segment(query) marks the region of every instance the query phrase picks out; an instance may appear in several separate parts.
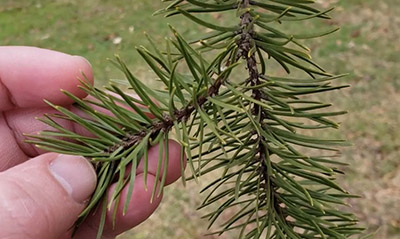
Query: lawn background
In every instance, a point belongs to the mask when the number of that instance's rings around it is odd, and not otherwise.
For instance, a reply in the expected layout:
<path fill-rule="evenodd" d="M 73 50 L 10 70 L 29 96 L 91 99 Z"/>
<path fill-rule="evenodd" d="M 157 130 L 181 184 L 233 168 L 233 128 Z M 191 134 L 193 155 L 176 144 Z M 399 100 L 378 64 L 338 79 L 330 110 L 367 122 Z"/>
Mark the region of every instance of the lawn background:
<path fill-rule="evenodd" d="M 353 143 L 353 147 L 344 149 L 342 159 L 353 166 L 346 169 L 346 176 L 340 177 L 340 183 L 351 192 L 363 198 L 350 201 L 352 211 L 358 215 L 362 225 L 368 228 L 368 232 L 376 232 L 373 239 L 400 239 L 400 79 L 400 6 L 397 0 L 319 0 L 322 7 L 337 6 L 332 20 L 304 25 L 301 29 L 308 32 L 331 26 L 341 26 L 341 31 L 310 43 L 313 58 L 332 73 L 349 73 L 347 80 L 353 87 L 324 96 L 337 107 L 351 112 L 343 120 L 341 130 L 330 133 L 336 136 L 343 135 Z M 190 37 L 202 31 L 183 18 L 173 18 L 166 20 L 159 17 L 151 17 L 152 13 L 161 6 L 160 1 L 128 0 L 0 0 L 0 45 L 28 45 L 52 49 L 86 57 L 92 63 L 97 85 L 105 84 L 107 80 L 122 77 L 121 73 L 108 63 L 106 58 L 112 58 L 115 53 L 119 54 L 136 74 L 146 81 L 151 79 L 151 74 L 135 51 L 134 45 L 147 45 L 143 34 L 144 30 L 151 35 L 159 42 L 169 34 L 166 22 L 172 23 L 183 35 Z M 192 239 L 209 239 L 217 237 L 205 236 L 207 223 L 199 218 L 203 214 L 195 210 L 201 201 L 198 192 L 201 187 L 191 182 L 186 188 L 178 183 L 167 188 L 163 203 L 153 216 L 141 225 L 119 237 L 123 239 L 156 239 L 169 238 Z M 233 234 L 227 234 L 217 238 L 235 238 Z M 210 178 L 203 178 L 201 184 L 205 184 Z M 211 17 L 218 21 L 220 17 L 216 14 Z"/>

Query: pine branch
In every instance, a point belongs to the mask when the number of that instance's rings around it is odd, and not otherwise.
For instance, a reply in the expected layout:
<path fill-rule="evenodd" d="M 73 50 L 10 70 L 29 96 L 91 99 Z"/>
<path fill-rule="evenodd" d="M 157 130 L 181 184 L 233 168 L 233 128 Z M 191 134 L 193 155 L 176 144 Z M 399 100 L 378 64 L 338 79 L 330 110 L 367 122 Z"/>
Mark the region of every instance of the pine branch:
<path fill-rule="evenodd" d="M 311 59 L 308 48 L 299 40 L 319 37 L 338 30 L 332 29 L 315 34 L 288 34 L 280 30 L 275 23 L 279 24 L 329 18 L 328 14 L 332 9 L 322 11 L 314 7 L 313 1 L 269 0 L 260 1 L 252 0 L 165 0 L 171 4 L 156 13 L 170 17 L 180 15 L 210 30 L 209 34 L 188 42 L 171 26 L 171 31 L 174 37 L 166 40 L 166 50 L 161 52 L 149 37 L 153 50 L 138 48 L 139 53 L 164 85 L 166 89 L 151 89 L 136 78 L 118 57 L 114 64 L 124 72 L 130 87 L 141 99 L 135 99 L 113 84 L 105 88 L 115 94 L 109 94 L 82 81 L 82 89 L 97 100 L 82 100 L 69 93 L 65 92 L 88 117 L 83 118 L 62 107 L 50 103 L 60 114 L 47 115 L 41 120 L 55 129 L 31 136 L 28 141 L 44 149 L 62 153 L 82 155 L 90 158 L 96 167 L 99 179 L 96 190 L 89 204 L 77 222 L 77 227 L 83 222 L 89 213 L 101 204 L 102 217 L 98 237 L 100 238 L 104 227 L 106 210 L 120 201 L 120 193 L 126 185 L 132 193 L 136 167 L 143 159 L 145 182 L 147 177 L 147 152 L 149 147 L 156 144 L 162 144 L 156 176 L 162 180 L 153 187 L 152 198 L 160 194 L 165 183 L 166 170 L 161 171 L 161 164 L 168 164 L 168 140 L 172 129 L 176 130 L 176 138 L 186 153 L 192 175 L 188 180 L 219 170 L 222 174 L 201 191 L 206 194 L 200 209 L 219 203 L 219 207 L 203 217 L 210 221 L 210 228 L 226 210 L 236 209 L 236 213 L 223 223 L 216 235 L 232 230 L 239 230 L 238 238 L 292 238 L 335 238 L 346 239 L 361 232 L 352 214 L 336 209 L 335 205 L 344 205 L 343 199 L 353 197 L 334 182 L 334 175 L 342 172 L 334 165 L 342 165 L 333 155 L 303 154 L 301 148 L 323 151 L 339 152 L 336 147 L 346 145 L 343 140 L 318 138 L 300 134 L 304 130 L 322 130 L 339 127 L 330 117 L 346 114 L 342 111 L 327 111 L 330 104 L 304 99 L 303 96 L 337 90 L 348 86 L 344 85 L 335 86 L 330 83 L 343 76 L 332 76 Z M 236 10 L 239 24 L 229 26 L 209 22 L 198 16 L 199 13 L 224 13 Z M 273 59 L 289 74 L 293 71 L 302 71 L 309 75 L 307 79 L 278 77 L 267 74 Z M 92 133 L 94 137 L 86 137 L 65 129 L 56 122 L 57 117 L 77 123 Z M 113 180 L 117 181 L 117 187 L 109 202 L 104 195 Z M 110 111 L 113 117 L 93 109 L 94 105 Z M 133 165 L 128 177 L 123 178 L 128 164 Z M 130 200 L 129 195 L 123 208 L 125 213 Z M 184 153 L 181 157 L 181 168 L 183 173 Z M 243 71 L 241 59 L 245 62 Z"/>

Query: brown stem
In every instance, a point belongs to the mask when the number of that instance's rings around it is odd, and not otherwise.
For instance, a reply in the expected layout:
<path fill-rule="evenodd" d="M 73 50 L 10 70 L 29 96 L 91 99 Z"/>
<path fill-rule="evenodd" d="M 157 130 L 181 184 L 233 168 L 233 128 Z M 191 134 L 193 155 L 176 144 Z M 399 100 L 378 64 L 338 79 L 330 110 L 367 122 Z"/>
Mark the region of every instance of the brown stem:
<path fill-rule="evenodd" d="M 241 36 L 237 43 L 239 49 L 237 58 L 242 58 L 246 60 L 248 73 L 249 77 L 247 81 L 252 86 L 259 85 L 261 82 L 259 78 L 260 76 L 257 66 L 257 62 L 255 52 L 257 51 L 252 51 L 253 46 L 255 48 L 254 41 L 255 34 L 254 29 L 253 19 L 250 13 L 247 11 L 240 16 L 241 20 L 240 25 L 242 29 L 238 32 Z M 265 193 L 268 191 L 268 185 L 270 185 L 271 191 L 269 197 L 265 197 L 265 199 L 273 200 L 275 209 L 282 217 L 286 221 L 284 213 L 285 209 L 281 207 L 281 203 L 275 195 L 278 194 L 271 183 L 272 175 L 268 175 L 267 156 L 268 150 L 264 144 L 267 140 L 261 135 L 257 135 L 257 151 L 259 155 L 260 167 L 260 176 L 263 181 Z M 261 106 L 257 104 L 253 104 L 251 111 L 253 115 L 258 116 L 258 122 L 261 126 L 266 118 L 266 117 Z M 257 88 L 252 90 L 252 97 L 258 101 L 262 101 L 264 95 L 260 89 Z M 250 5 L 250 0 L 242 0 L 241 7 L 243 9 L 247 9 Z"/>
<path fill-rule="evenodd" d="M 173 118 L 178 122 L 186 121 L 188 119 L 195 109 L 195 104 L 192 102 L 185 107 L 181 109 L 174 112 L 174 117 L 168 115 L 164 115 L 164 119 L 154 122 L 147 130 L 143 130 L 137 133 L 132 135 L 128 135 L 127 137 L 123 138 L 121 142 L 112 146 L 106 150 L 107 153 L 111 153 L 115 151 L 122 146 L 125 150 L 126 149 L 139 142 L 145 137 L 150 130 L 152 136 L 156 136 L 161 130 L 166 132 L 170 130 L 174 124 Z M 207 97 L 212 96 L 218 94 L 219 90 L 225 79 L 224 77 L 220 77 L 212 84 L 208 90 L 207 95 L 203 95 L 197 98 L 197 106 L 201 106 L 207 101 Z"/>
<path fill-rule="evenodd" d="M 241 28 L 240 33 L 241 37 L 237 42 L 239 49 L 237 58 L 241 57 L 245 59 L 247 63 L 247 68 L 249 76 L 248 81 L 252 87 L 260 84 L 259 75 L 255 53 L 251 53 L 251 50 L 254 46 L 254 28 L 252 23 L 253 19 L 249 12 L 246 12 L 241 15 L 241 22 L 240 24 Z M 258 134 L 258 142 L 257 150 L 259 154 L 259 158 L 261 166 L 261 170 L 260 170 L 266 185 L 268 180 L 266 160 L 266 150 L 267 150 L 262 142 L 265 141 L 264 137 Z M 257 104 L 253 104 L 252 111 L 253 115 L 259 116 L 257 121 L 262 124 L 266 115 L 261 114 L 262 110 L 261 106 Z M 261 90 L 257 89 L 252 89 L 252 97 L 255 99 L 260 101 L 262 98 L 262 94 Z M 242 0 L 242 8 L 245 9 L 249 7 L 249 0 Z"/>

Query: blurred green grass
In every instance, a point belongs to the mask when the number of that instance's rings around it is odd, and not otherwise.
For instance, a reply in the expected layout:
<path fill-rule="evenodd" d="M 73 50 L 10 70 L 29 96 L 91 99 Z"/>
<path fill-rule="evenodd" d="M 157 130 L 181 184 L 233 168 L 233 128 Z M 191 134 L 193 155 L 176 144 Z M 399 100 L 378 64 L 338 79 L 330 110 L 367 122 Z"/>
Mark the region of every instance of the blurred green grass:
<path fill-rule="evenodd" d="M 336 107 L 350 111 L 343 119 L 341 130 L 330 134 L 345 135 L 355 146 L 343 150 L 342 160 L 349 162 L 352 166 L 346 169 L 346 175 L 340 178 L 341 184 L 351 192 L 363 198 L 350 201 L 352 211 L 358 215 L 363 226 L 367 227 L 369 232 L 377 231 L 373 239 L 400 239 L 400 50 L 400 7 L 397 0 L 316 0 L 325 7 L 337 5 L 332 20 L 305 24 L 301 29 L 305 31 L 311 31 L 332 26 L 341 26 L 341 31 L 329 36 L 309 42 L 313 58 L 332 73 L 350 73 L 346 80 L 353 86 L 351 88 L 323 96 L 326 100 L 334 103 Z M 160 17 L 152 17 L 151 14 L 160 7 L 160 1 L 120 0 L 0 0 L 0 45 L 29 45 L 52 49 L 86 57 L 92 63 L 97 84 L 103 84 L 109 79 L 122 77 L 121 73 L 105 60 L 118 53 L 125 60 L 133 71 L 144 79 L 150 78 L 151 74 L 135 51 L 135 45 L 147 45 L 143 32 L 147 32 L 159 42 L 168 35 L 167 22 L 171 23 L 184 35 L 190 37 L 200 33 L 202 29 L 179 17 L 166 20 Z M 134 238 L 138 239 L 151 238 L 158 239 L 168 237 L 194 239 L 215 238 L 211 236 L 203 236 L 206 232 L 207 222 L 199 218 L 204 213 L 195 211 L 201 200 L 198 194 L 200 186 L 190 182 L 185 188 L 178 183 L 167 188 L 162 205 L 150 219 L 119 238 L 124 239 Z M 234 234 L 228 234 L 217 238 L 234 238 Z M 203 178 L 200 184 L 205 184 L 209 178 Z M 213 15 L 217 20 L 219 15 Z"/>

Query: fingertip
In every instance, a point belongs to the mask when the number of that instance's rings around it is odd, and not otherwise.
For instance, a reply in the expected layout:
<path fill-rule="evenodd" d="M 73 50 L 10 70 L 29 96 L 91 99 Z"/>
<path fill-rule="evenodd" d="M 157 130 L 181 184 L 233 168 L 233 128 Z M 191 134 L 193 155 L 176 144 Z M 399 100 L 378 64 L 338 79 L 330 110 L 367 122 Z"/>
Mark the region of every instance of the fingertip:
<path fill-rule="evenodd" d="M 72 56 L 68 54 L 50 50 L 32 47 L 16 47 L 0 47 L 0 68 L 1 82 L 3 86 L 0 87 L 6 89 L 9 94 L 9 103 L 0 107 L 9 109 L 11 106 L 24 107 L 35 107 L 47 105 L 42 100 L 46 99 L 55 104 L 67 105 L 74 101 L 68 97 L 59 90 L 63 89 L 81 98 L 85 97 L 86 93 L 77 87 L 80 85 L 79 79 L 89 82 L 89 84 L 93 84 L 93 75 L 91 65 L 85 58 L 78 56 Z"/>
<path fill-rule="evenodd" d="M 78 203 L 85 203 L 88 198 L 90 198 L 96 187 L 97 177 L 94 169 L 92 165 L 88 160 L 83 157 L 79 156 L 65 155 L 59 154 L 57 158 L 50 163 L 49 167 L 50 171 L 55 178 L 74 200 Z"/>
<path fill-rule="evenodd" d="M 168 143 L 169 150 L 168 151 L 168 163 L 167 174 L 166 178 L 165 185 L 168 185 L 174 182 L 180 178 L 182 173 L 182 163 L 184 169 L 186 166 L 186 158 L 185 154 L 182 160 L 181 158 L 182 148 L 180 144 L 174 140 L 169 140 Z M 149 149 L 148 156 L 148 170 L 147 168 L 149 174 L 156 175 L 158 167 L 159 145 L 155 145 Z M 137 173 L 139 174 L 144 172 L 144 159 L 142 159 L 137 169 Z M 164 169 L 164 161 L 163 159 L 161 170 L 162 173 Z M 161 174 L 159 180 L 162 176 Z"/>
<path fill-rule="evenodd" d="M 62 88 L 60 89 L 62 94 L 66 94 L 63 92 L 69 92 L 73 94 L 79 98 L 83 98 L 87 96 L 86 92 L 80 89 L 80 86 L 82 86 L 82 83 L 92 85 L 94 84 L 94 79 L 93 75 L 92 66 L 90 62 L 85 58 L 81 56 L 73 55 L 75 56 L 71 56 L 71 72 L 68 73 L 73 77 L 75 77 L 75 79 L 70 81 L 70 84 L 66 84 L 65 87 L 67 88 Z M 71 99 L 67 99 L 68 104 L 69 103 L 73 103 Z M 61 104 L 63 103 L 62 101 Z"/>
<path fill-rule="evenodd" d="M 135 181 L 131 197 L 125 213 L 124 209 L 129 193 L 129 185 L 125 186 L 121 193 L 121 200 L 118 206 L 118 211 L 117 220 L 121 221 L 122 226 L 123 225 L 128 223 L 128 228 L 134 227 L 142 222 L 148 218 L 156 209 L 160 203 L 162 198 L 162 194 L 158 195 L 158 189 L 152 199 L 153 187 L 156 182 L 156 178 L 152 175 L 149 174 L 146 179 L 147 188 L 145 184 L 144 174 L 136 175 Z M 109 190 L 109 201 L 116 187 L 116 184 L 113 184 Z M 112 217 L 112 210 L 110 210 L 108 216 Z"/>
<path fill-rule="evenodd" d="M 168 185 L 178 180 L 182 175 L 182 166 L 185 170 L 187 162 L 186 157 L 184 154 L 183 159 L 181 158 L 182 150 L 183 150 L 180 144 L 174 140 L 169 140 L 169 153 L 170 161 L 168 165 L 168 174 L 166 180 L 166 185 Z"/>
<path fill-rule="evenodd" d="M 76 69 L 78 69 L 83 77 L 81 80 L 85 81 L 93 85 L 94 80 L 93 77 L 92 66 L 90 62 L 85 58 L 81 56 L 75 55 L 76 56 L 72 56 L 72 57 L 76 63 Z"/>
<path fill-rule="evenodd" d="M 159 196 L 155 196 L 151 202 L 152 190 L 146 190 L 144 184 L 144 175 L 139 173 L 136 177 L 130 201 L 129 202 L 127 210 L 125 214 L 123 213 L 129 190 L 129 185 L 125 186 L 121 192 L 116 215 L 115 216 L 115 223 L 113 222 L 114 218 L 114 212 L 115 204 L 107 211 L 106 218 L 106 223 L 104 227 L 103 236 L 108 238 L 113 238 L 121 233 L 138 225 L 144 221 L 156 210 L 160 203 L 162 198 L 162 194 Z M 76 234 L 76 238 L 93 238 L 96 236 L 99 225 L 101 214 L 100 210 L 98 210 L 93 214 L 91 214 L 84 224 L 84 225 L 80 227 Z M 117 187 L 116 182 L 108 188 L 108 200 L 110 200 Z M 148 187 L 152 188 L 156 181 L 155 177 L 152 175 L 148 175 L 147 180 Z"/>
<path fill-rule="evenodd" d="M 15 238 L 57 238 L 71 227 L 80 213 L 85 207 L 85 203 L 78 203 L 72 195 L 76 187 L 64 180 L 65 184 L 60 183 L 51 171 L 50 166 L 53 161 L 57 159 L 58 155 L 54 153 L 49 153 L 40 156 L 0 173 L 0 221 L 1 223 L 0 238 L 7 238 L 11 235 Z M 70 168 L 70 171 L 78 173 L 75 177 L 80 177 L 82 163 L 78 163 L 77 166 L 80 172 L 76 172 L 76 169 Z M 7 223 L 12 223 L 13 227 L 1 227 Z M 65 168 L 63 175 L 59 174 L 59 179 L 65 179 Z M 82 183 L 77 180 L 74 179 L 76 183 Z M 90 176 L 90 172 L 86 173 Z"/>

